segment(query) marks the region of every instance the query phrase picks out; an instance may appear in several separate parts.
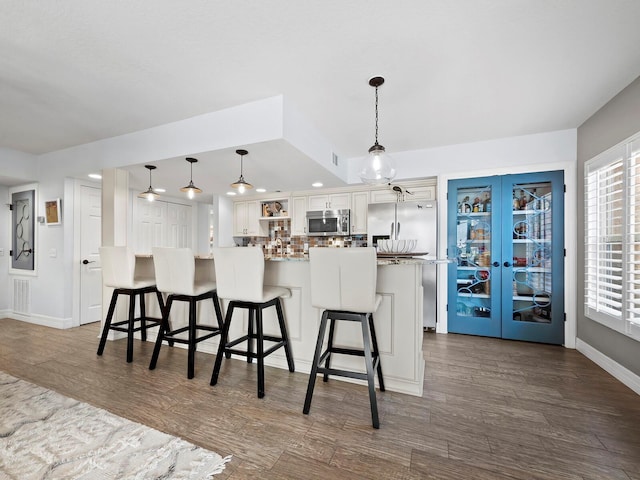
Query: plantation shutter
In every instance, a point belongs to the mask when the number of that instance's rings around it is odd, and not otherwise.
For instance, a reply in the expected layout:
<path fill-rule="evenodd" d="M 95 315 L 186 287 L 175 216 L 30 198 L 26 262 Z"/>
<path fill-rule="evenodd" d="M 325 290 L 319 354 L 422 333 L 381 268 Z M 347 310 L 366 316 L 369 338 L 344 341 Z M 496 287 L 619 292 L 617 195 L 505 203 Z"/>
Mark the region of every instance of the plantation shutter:
<path fill-rule="evenodd" d="M 619 321 L 622 317 L 623 303 L 623 264 L 624 208 L 624 158 L 621 149 L 586 165 L 585 188 L 585 306 L 589 317 L 603 320 L 607 323 Z"/>
<path fill-rule="evenodd" d="M 626 263 L 627 267 L 626 280 L 627 311 L 626 316 L 628 333 L 633 336 L 640 337 L 640 140 L 630 143 L 627 175 L 628 179 L 627 201 L 628 211 L 627 253 Z"/>

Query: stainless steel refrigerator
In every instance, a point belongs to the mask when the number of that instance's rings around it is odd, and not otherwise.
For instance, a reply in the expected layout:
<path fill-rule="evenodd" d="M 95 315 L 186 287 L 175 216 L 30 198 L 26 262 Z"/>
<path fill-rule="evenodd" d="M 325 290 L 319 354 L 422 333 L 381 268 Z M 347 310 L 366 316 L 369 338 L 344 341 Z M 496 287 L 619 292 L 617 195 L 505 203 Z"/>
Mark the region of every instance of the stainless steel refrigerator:
<path fill-rule="evenodd" d="M 433 260 L 437 258 L 437 201 L 408 201 L 406 202 L 372 204 L 368 205 L 368 225 L 367 229 L 369 246 L 376 246 L 378 239 L 417 239 L 417 245 L 414 252 L 420 253 L 427 252 L 427 256 L 421 257 L 427 260 Z M 425 262 L 422 269 L 423 273 L 422 283 L 423 287 L 423 326 L 432 328 L 436 327 L 436 266 Z"/>

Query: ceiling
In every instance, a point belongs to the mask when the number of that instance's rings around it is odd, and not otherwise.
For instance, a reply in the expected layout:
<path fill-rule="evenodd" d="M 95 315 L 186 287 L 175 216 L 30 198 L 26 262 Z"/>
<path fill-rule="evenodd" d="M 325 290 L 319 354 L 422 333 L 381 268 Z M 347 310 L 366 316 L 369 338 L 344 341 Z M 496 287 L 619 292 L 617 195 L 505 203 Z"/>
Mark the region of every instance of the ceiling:
<path fill-rule="evenodd" d="M 387 80 L 380 90 L 380 141 L 389 153 L 572 128 L 576 128 L 640 74 L 640 2 L 636 0 L 356 0 L 292 1 L 150 0 L 125 1 L 71 0 L 57 2 L 0 0 L 0 147 L 41 154 L 156 126 L 282 94 L 332 143 L 343 159 L 363 156 L 374 139 L 374 93 L 367 79 L 380 74 Z M 308 188 L 308 182 L 327 173 L 291 146 L 247 145 L 245 176 L 253 183 L 268 182 L 271 188 Z M 194 183 L 206 178 L 208 194 L 224 192 L 239 173 L 238 158 L 232 150 L 196 153 L 200 162 L 194 166 Z M 179 158 L 158 162 L 157 180 L 182 186 L 188 182 L 188 163 Z M 131 184 L 147 187 L 149 173 L 138 164 Z M 10 172 L 0 172 L 0 180 L 11 181 Z"/>

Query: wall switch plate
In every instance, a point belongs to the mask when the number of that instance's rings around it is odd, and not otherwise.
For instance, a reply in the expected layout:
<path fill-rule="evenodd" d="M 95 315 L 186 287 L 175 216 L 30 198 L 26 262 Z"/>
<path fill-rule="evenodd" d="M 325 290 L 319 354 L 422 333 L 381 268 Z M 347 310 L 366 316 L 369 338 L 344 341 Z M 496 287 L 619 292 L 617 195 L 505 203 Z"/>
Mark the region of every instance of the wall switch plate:
<path fill-rule="evenodd" d="M 49 257 L 55 258 L 56 256 L 57 258 L 57 249 L 55 248 L 50 248 L 49 251 Z"/>

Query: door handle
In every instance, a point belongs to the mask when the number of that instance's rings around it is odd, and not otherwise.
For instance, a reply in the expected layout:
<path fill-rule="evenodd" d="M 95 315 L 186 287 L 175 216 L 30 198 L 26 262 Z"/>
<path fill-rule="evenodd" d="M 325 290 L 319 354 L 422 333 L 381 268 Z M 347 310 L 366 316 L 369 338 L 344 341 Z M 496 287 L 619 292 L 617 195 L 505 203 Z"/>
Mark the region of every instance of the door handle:
<path fill-rule="evenodd" d="M 399 237 L 400 233 L 400 226 L 401 226 L 400 222 L 397 222 L 396 237 L 396 238 Z"/>
<path fill-rule="evenodd" d="M 501 264 L 497 261 L 494 261 L 493 263 L 493 267 L 499 267 L 500 265 Z"/>
<path fill-rule="evenodd" d="M 95 261 L 90 261 L 86 259 L 85 258 L 82 262 L 83 265 L 86 265 L 90 263 L 95 263 Z"/>
<path fill-rule="evenodd" d="M 503 265 L 505 266 L 503 267 L 511 267 L 511 263 L 507 261 L 505 261 Z"/>
<path fill-rule="evenodd" d="M 394 223 L 392 223 L 391 226 L 390 238 L 393 239 L 394 237 Z"/>

